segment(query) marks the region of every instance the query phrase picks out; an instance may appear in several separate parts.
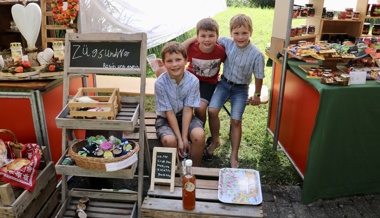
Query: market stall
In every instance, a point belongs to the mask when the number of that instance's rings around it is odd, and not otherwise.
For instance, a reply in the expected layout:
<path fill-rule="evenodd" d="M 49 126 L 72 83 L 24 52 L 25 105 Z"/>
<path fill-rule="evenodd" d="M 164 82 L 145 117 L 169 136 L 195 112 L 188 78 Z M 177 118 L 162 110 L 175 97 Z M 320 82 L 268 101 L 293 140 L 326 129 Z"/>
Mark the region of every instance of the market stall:
<path fill-rule="evenodd" d="M 325 33 L 325 25 L 338 25 L 346 26 L 350 22 L 358 22 L 362 25 L 366 16 L 370 18 L 363 6 L 363 2 L 359 0 L 356 8 L 360 13 L 361 18 L 356 21 L 334 18 L 323 18 L 322 10 L 323 2 L 309 1 L 316 4 L 316 19 L 321 20 L 318 32 L 309 42 L 299 41 L 297 37 L 290 37 L 290 24 L 282 35 L 277 31 L 272 38 L 273 45 L 266 54 L 273 60 L 273 81 L 269 113 L 268 130 L 274 135 L 274 148 L 281 147 L 300 174 L 304 179 L 302 190 L 302 201 L 307 204 L 317 200 L 360 194 L 380 193 L 380 180 L 376 173 L 380 166 L 380 162 L 376 155 L 379 151 L 376 133 L 376 126 L 379 121 L 380 111 L 380 84 L 374 80 L 378 77 L 377 55 L 375 50 L 370 50 L 376 46 L 376 42 L 366 41 L 367 36 L 361 35 L 361 25 L 354 25 L 355 31 L 350 30 L 354 37 L 352 41 L 348 40 L 344 43 L 326 40 L 322 41 L 313 39 L 320 39 Z M 287 1 L 283 9 L 291 15 L 293 10 L 293 1 Z M 323 62 L 334 59 L 334 64 L 327 69 Z M 337 32 L 330 32 L 329 35 L 340 34 Z M 281 52 L 283 56 L 276 56 L 277 52 Z M 357 71 L 361 74 L 360 78 L 356 76 Z M 325 43 L 322 47 L 319 43 Z M 348 78 L 347 83 L 343 81 Z M 336 28 L 341 30 L 346 28 Z"/>

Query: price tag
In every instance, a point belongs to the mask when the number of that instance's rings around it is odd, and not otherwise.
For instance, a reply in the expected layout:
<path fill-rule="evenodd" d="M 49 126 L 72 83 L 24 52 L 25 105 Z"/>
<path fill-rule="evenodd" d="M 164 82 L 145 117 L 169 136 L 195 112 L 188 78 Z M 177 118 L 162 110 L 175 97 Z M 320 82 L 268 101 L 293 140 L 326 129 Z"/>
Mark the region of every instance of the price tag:
<path fill-rule="evenodd" d="M 364 71 L 351 71 L 350 74 L 350 78 L 349 85 L 356 84 L 366 84 L 366 77 L 367 73 Z"/>

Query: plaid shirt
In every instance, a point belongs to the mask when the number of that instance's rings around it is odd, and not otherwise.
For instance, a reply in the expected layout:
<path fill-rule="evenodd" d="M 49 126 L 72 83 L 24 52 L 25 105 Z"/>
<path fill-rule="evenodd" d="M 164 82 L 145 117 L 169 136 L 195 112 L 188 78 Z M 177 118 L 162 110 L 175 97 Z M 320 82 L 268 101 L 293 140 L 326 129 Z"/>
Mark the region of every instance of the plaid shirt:
<path fill-rule="evenodd" d="M 252 74 L 254 74 L 255 78 L 262 79 L 265 77 L 264 72 L 264 68 L 265 64 L 264 55 L 257 47 L 250 43 L 244 48 L 239 48 L 233 40 L 233 39 L 225 37 L 221 37 L 218 39 L 218 43 L 225 47 L 227 57 L 224 63 L 223 75 L 227 79 L 235 83 L 240 84 L 245 84 L 249 85 L 252 81 Z"/>
<path fill-rule="evenodd" d="M 167 72 L 164 73 L 158 77 L 155 83 L 155 90 L 156 112 L 157 116 L 166 117 L 165 111 L 173 110 L 176 115 L 180 114 L 185 106 L 192 107 L 200 107 L 200 98 L 199 81 L 197 77 L 185 69 L 184 76 L 178 85 L 173 78 L 172 80 Z"/>

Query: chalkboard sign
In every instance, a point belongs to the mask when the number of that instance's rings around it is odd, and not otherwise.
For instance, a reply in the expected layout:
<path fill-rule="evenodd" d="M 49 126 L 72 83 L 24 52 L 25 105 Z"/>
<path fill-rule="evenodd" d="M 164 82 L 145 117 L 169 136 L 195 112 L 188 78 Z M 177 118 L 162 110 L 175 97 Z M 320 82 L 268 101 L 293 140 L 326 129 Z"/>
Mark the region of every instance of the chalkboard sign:
<path fill-rule="evenodd" d="M 172 178 L 171 177 L 172 166 L 172 153 L 164 152 L 157 152 L 156 159 L 156 167 L 155 178 L 168 179 Z"/>
<path fill-rule="evenodd" d="M 130 68 L 128 69 L 140 68 L 140 54 L 141 42 L 131 42 L 109 41 L 87 42 L 73 41 L 70 45 L 70 67 L 78 67 L 101 68 Z"/>
<path fill-rule="evenodd" d="M 152 172 L 151 179 L 151 191 L 154 191 L 154 182 L 170 183 L 170 192 L 174 192 L 174 183 L 176 167 L 176 162 L 177 150 L 176 148 L 154 147 L 153 152 Z"/>

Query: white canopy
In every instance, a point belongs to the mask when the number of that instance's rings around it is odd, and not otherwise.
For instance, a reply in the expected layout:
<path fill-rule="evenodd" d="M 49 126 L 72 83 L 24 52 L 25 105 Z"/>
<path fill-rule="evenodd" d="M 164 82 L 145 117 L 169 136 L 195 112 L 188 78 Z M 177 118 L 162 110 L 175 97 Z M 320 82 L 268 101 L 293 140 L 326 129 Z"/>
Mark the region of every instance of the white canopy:
<path fill-rule="evenodd" d="M 121 32 L 126 33 L 147 32 L 147 48 L 154 47 L 170 40 L 184 33 L 193 28 L 200 19 L 207 17 L 212 17 L 222 11 L 227 9 L 225 0 L 194 0 L 190 1 L 178 0 L 81 0 L 79 14 L 79 32 L 83 33 L 104 32 Z"/>

